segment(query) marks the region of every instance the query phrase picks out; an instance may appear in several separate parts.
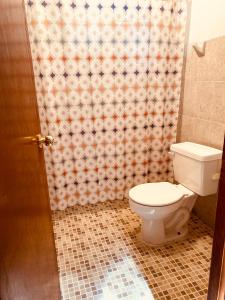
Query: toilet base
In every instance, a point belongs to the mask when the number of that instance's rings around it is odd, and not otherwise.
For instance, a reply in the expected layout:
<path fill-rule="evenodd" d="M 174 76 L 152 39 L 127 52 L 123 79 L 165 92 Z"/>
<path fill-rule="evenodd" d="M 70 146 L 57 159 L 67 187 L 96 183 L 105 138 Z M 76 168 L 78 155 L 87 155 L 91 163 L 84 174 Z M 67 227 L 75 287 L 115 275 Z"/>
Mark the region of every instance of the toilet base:
<path fill-rule="evenodd" d="M 155 220 L 152 222 L 143 222 L 140 235 L 142 241 L 146 243 L 151 246 L 161 246 L 171 242 L 178 241 L 183 239 L 187 236 L 188 232 L 188 228 L 187 224 L 186 224 L 179 229 L 179 231 L 175 230 L 174 228 L 172 229 L 165 229 L 164 225 L 162 220 L 159 220 L 155 221 Z"/>
<path fill-rule="evenodd" d="M 136 202 L 131 199 L 129 201 L 131 210 L 139 215 L 142 221 L 141 232 L 141 239 L 146 243 L 151 246 L 160 246 L 172 242 L 180 240 L 185 238 L 188 232 L 188 222 L 190 217 L 190 213 L 195 203 L 197 196 L 198 195 L 191 191 L 180 185 L 176 187 L 182 189 L 184 195 L 182 199 L 170 205 L 160 206 L 152 206 L 142 205 Z"/>
<path fill-rule="evenodd" d="M 188 228 L 184 229 L 180 234 L 175 233 L 171 234 L 168 235 L 164 241 L 164 242 L 158 244 L 154 244 L 150 242 L 144 240 L 141 232 L 139 232 L 138 237 L 139 239 L 147 245 L 153 247 L 158 247 L 163 246 L 169 244 L 173 242 L 176 242 L 184 240 L 187 237 L 188 233 Z"/>

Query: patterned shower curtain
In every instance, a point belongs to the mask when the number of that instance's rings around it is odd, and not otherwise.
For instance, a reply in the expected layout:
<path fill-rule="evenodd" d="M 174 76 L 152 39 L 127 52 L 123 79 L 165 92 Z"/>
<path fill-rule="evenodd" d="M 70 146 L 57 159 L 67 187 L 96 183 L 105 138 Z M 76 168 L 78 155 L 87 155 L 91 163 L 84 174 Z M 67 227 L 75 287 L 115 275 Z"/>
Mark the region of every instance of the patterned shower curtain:
<path fill-rule="evenodd" d="M 45 154 L 51 205 L 52 209 L 62 209 L 77 204 L 95 203 L 101 201 L 126 198 L 131 187 L 141 183 L 172 180 L 171 162 L 168 153 L 171 143 L 175 142 L 181 84 L 186 18 L 186 0 L 27 0 L 26 4 L 27 18 L 33 61 L 37 95 L 42 133 L 52 135 L 58 142 L 51 148 L 45 149 Z"/>

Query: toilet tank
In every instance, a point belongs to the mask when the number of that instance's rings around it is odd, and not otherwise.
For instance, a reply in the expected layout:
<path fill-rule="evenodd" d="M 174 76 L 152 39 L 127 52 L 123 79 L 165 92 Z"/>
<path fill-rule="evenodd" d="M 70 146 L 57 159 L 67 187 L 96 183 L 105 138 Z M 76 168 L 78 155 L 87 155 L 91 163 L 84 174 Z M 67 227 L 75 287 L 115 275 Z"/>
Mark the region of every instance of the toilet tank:
<path fill-rule="evenodd" d="M 174 176 L 176 181 L 199 195 L 204 196 L 216 193 L 217 191 L 219 178 L 220 174 L 222 155 L 222 151 L 217 149 L 202 145 L 194 143 L 188 142 L 184 142 L 171 145 L 171 151 L 173 155 L 173 160 Z"/>

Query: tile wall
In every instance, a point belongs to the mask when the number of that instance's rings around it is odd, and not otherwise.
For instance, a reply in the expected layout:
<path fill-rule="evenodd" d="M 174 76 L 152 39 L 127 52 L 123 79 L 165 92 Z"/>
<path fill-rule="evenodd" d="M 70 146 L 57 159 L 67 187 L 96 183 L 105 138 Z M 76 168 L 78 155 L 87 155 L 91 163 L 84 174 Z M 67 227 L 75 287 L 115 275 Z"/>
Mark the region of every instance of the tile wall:
<path fill-rule="evenodd" d="M 184 92 L 181 102 L 181 106 L 179 118 L 179 124 L 178 141 L 190 141 L 207 145 L 220 149 L 222 149 L 225 129 L 225 36 L 208 41 L 206 45 L 206 52 L 204 57 L 198 57 L 196 53 L 190 45 L 187 53 L 187 57 L 185 75 Z M 214 226 L 217 199 L 217 195 L 213 195 L 208 197 L 199 197 L 194 209 L 198 216 L 206 223 L 212 227 Z"/>

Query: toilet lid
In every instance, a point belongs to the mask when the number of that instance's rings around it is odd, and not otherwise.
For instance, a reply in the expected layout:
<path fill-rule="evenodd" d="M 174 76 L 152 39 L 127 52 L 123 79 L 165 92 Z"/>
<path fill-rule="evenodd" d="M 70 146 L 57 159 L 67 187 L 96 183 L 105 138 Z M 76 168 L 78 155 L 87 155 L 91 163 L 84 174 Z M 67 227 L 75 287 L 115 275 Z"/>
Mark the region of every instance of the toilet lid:
<path fill-rule="evenodd" d="M 160 182 L 158 183 L 147 183 L 138 185 L 129 190 L 129 195 L 130 199 L 142 205 L 151 206 L 163 206 L 170 205 L 176 202 L 181 199 L 184 195 L 184 193 L 180 190 L 178 186 L 167 182 Z"/>

